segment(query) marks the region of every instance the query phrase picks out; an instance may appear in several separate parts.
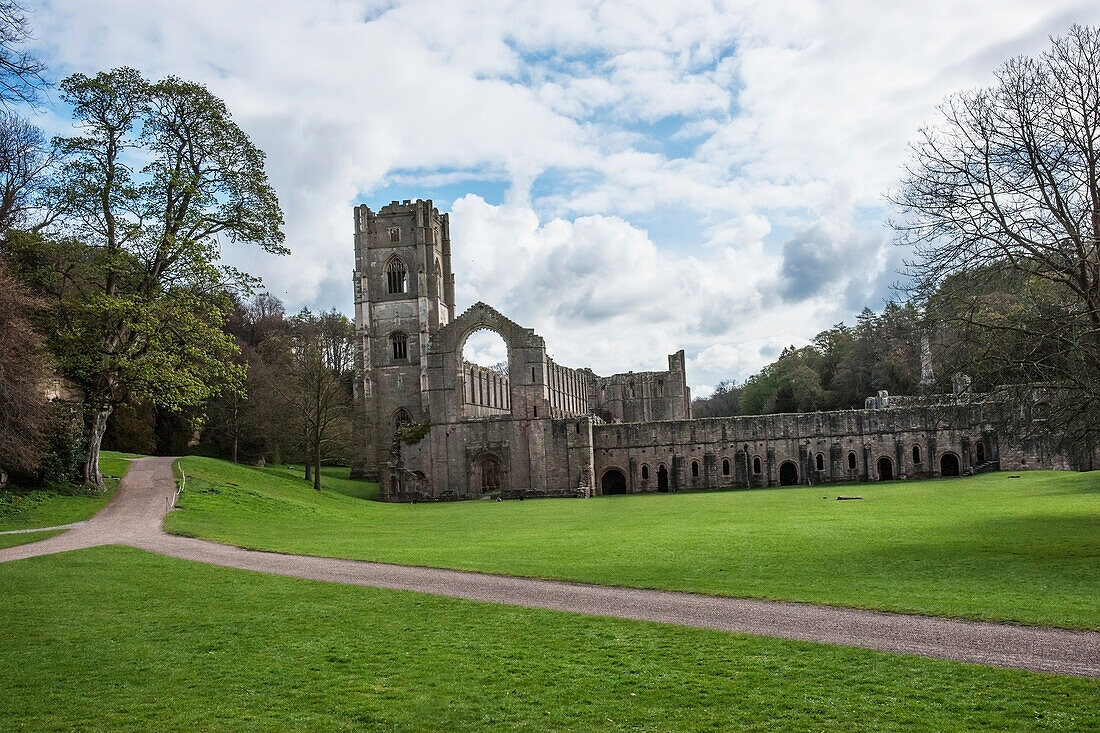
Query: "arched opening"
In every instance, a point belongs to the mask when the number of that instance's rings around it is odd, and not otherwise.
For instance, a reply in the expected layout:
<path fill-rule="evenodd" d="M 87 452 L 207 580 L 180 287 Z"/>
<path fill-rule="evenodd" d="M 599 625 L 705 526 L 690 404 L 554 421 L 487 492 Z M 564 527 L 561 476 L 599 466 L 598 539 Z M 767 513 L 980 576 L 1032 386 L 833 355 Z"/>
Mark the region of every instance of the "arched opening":
<path fill-rule="evenodd" d="M 920 464 L 922 457 L 921 453 L 921 449 L 919 445 L 914 445 L 912 449 L 912 456 L 914 464 Z"/>
<path fill-rule="evenodd" d="M 956 477 L 960 475 L 959 458 L 953 453 L 944 453 L 940 460 L 940 474 L 945 477 Z"/>
<path fill-rule="evenodd" d="M 439 261 L 436 259 L 434 271 L 436 288 L 436 298 L 443 299 L 444 287 L 442 269 Z"/>
<path fill-rule="evenodd" d="M 669 491 L 669 485 L 668 472 L 666 467 L 663 463 L 658 466 L 657 473 L 658 491 L 664 493 Z"/>
<path fill-rule="evenodd" d="M 878 459 L 876 466 L 879 480 L 882 481 L 892 480 L 894 477 L 893 464 L 890 458 L 884 456 Z"/>
<path fill-rule="evenodd" d="M 408 269 L 403 260 L 395 254 L 388 259 L 384 266 L 384 270 L 387 286 L 387 292 L 391 294 L 408 293 Z"/>
<path fill-rule="evenodd" d="M 781 486 L 792 486 L 798 484 L 798 468 L 792 461 L 784 461 L 779 468 L 779 482 Z"/>
<path fill-rule="evenodd" d="M 848 470 L 855 470 L 857 463 L 856 452 L 849 452 L 848 457 Z"/>
<path fill-rule="evenodd" d="M 625 476 L 621 470 L 612 468 L 606 471 L 603 475 L 601 481 L 601 491 L 603 495 L 626 494 L 626 480 Z"/>
<path fill-rule="evenodd" d="M 395 434 L 399 432 L 403 426 L 411 424 L 413 420 L 409 412 L 405 408 L 400 408 L 393 414 L 393 421 Z"/>
<path fill-rule="evenodd" d="M 641 479 L 644 481 L 648 481 L 650 477 L 648 465 L 641 465 Z"/>
<path fill-rule="evenodd" d="M 505 414 L 511 412 L 511 393 L 509 371 L 509 350 L 502 336 L 492 329 L 482 328 L 470 332 L 462 343 L 462 365 L 460 379 L 465 417 L 477 418 Z"/>
<path fill-rule="evenodd" d="M 691 474 L 693 478 L 699 478 L 699 465 L 698 461 L 693 460 L 691 463 Z"/>
<path fill-rule="evenodd" d="M 979 465 L 986 462 L 985 448 L 982 442 L 978 441 L 976 444 L 976 461 Z"/>
<path fill-rule="evenodd" d="M 815 460 L 816 470 L 821 471 L 825 470 L 825 460 L 823 454 L 818 453 Z"/>
<path fill-rule="evenodd" d="M 503 489 L 503 472 L 500 460 L 495 455 L 487 455 L 480 459 L 478 463 L 480 470 L 481 477 L 480 486 L 482 494 L 489 494 Z"/>
<path fill-rule="evenodd" d="M 758 474 L 762 473 L 762 463 L 760 457 L 753 457 L 753 473 Z"/>
<path fill-rule="evenodd" d="M 408 355 L 407 346 L 408 339 L 405 333 L 399 331 L 390 334 L 390 338 L 392 357 L 395 360 L 406 360 Z"/>
<path fill-rule="evenodd" d="M 729 476 L 731 472 L 730 462 L 728 458 L 724 458 L 722 464 L 722 474 L 725 476 Z"/>

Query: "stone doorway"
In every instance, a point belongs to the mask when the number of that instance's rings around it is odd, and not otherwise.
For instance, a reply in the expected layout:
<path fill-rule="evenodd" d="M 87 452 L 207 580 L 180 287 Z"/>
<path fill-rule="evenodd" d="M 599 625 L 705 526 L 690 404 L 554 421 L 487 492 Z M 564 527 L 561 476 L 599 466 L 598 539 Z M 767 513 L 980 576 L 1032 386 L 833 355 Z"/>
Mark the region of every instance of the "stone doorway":
<path fill-rule="evenodd" d="M 610 469 L 603 474 L 601 481 L 601 494 L 608 495 L 623 494 L 627 493 L 626 479 L 623 473 L 618 469 Z"/>
<path fill-rule="evenodd" d="M 481 476 L 481 492 L 483 495 L 493 493 L 499 491 L 503 488 L 503 472 L 500 460 L 494 456 L 486 456 L 479 461 Z"/>
<path fill-rule="evenodd" d="M 985 449 L 983 443 L 979 441 L 976 444 L 976 460 L 979 465 L 985 463 L 986 461 Z"/>
<path fill-rule="evenodd" d="M 894 476 L 893 465 L 892 460 L 886 457 L 881 457 L 876 464 L 877 468 L 878 477 L 880 481 L 884 481 L 893 480 Z"/>
<path fill-rule="evenodd" d="M 669 492 L 669 487 L 668 472 L 666 466 L 663 464 L 659 464 L 657 471 L 657 484 L 658 492 L 665 493 Z"/>
<path fill-rule="evenodd" d="M 958 457 L 952 453 L 946 453 L 941 457 L 940 464 L 940 475 L 946 477 L 958 477 L 960 474 L 960 470 Z"/>
<path fill-rule="evenodd" d="M 793 486 L 798 484 L 798 468 L 792 461 L 786 461 L 779 466 L 779 482 L 781 486 Z"/>

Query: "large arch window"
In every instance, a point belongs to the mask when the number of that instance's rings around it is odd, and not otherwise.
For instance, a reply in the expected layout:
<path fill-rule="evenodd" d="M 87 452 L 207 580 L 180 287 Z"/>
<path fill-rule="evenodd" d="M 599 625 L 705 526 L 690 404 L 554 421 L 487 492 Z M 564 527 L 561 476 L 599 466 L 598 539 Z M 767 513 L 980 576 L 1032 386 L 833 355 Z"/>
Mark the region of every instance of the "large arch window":
<path fill-rule="evenodd" d="M 436 286 L 436 294 L 437 298 L 442 299 L 443 297 L 443 278 L 441 266 L 438 259 L 435 264 L 435 271 L 434 271 Z"/>
<path fill-rule="evenodd" d="M 387 285 L 387 292 L 392 294 L 408 292 L 408 269 L 403 260 L 398 255 L 393 255 L 387 261 L 384 267 Z"/>
<path fill-rule="evenodd" d="M 390 335 L 390 339 L 392 351 L 392 358 L 395 360 L 404 360 L 408 358 L 407 347 L 407 335 L 402 332 L 395 332 Z"/>

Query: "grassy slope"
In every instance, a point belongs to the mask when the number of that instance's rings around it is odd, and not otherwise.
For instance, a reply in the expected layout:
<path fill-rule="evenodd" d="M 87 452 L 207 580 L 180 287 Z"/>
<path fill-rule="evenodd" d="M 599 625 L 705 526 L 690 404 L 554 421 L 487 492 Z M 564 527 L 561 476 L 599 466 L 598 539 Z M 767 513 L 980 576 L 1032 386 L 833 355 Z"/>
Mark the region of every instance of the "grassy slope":
<path fill-rule="evenodd" d="M 63 530 L 59 531 L 34 532 L 0 535 L 0 548 L 10 547 L 44 540 L 56 535 L 61 534 Z"/>
<path fill-rule="evenodd" d="M 273 577 L 164 558 L 128 548 L 109 547 L 0 565 L 0 688 L 0 716 L 6 730 L 433 730 L 871 730 L 1085 730 L 1100 727 L 1098 681 L 996 669 L 867 651 L 495 605 Z"/>
<path fill-rule="evenodd" d="M 132 459 L 141 456 L 104 450 L 101 456 L 100 466 L 109 490 L 102 494 L 91 495 L 78 493 L 69 495 L 55 492 L 36 492 L 22 500 L 27 503 L 15 513 L 0 515 L 0 531 L 15 529 L 58 526 L 87 519 L 97 513 L 110 500 L 121 478 L 126 472 Z M 26 534 L 20 542 L 11 541 L 6 546 L 40 540 L 43 536 Z"/>
<path fill-rule="evenodd" d="M 208 459 L 186 458 L 190 486 L 167 525 L 171 531 L 262 549 L 645 587 L 657 587 L 725 595 L 809 601 L 847 606 L 1100 629 L 1100 473 L 1025 472 L 1019 480 L 1002 473 L 955 480 L 861 485 L 841 490 L 862 495 L 863 501 L 837 502 L 836 488 L 610 497 L 596 499 L 399 505 L 365 502 L 330 492 L 317 495 L 301 481 Z"/>

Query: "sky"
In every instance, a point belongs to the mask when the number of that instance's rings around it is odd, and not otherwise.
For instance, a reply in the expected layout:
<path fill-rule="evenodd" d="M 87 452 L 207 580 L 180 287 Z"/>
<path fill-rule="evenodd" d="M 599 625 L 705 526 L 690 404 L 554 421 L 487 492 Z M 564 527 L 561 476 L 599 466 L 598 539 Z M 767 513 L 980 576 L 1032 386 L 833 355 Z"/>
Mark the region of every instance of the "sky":
<path fill-rule="evenodd" d="M 605 374 L 667 368 L 667 354 L 686 349 L 688 383 L 698 397 L 726 378 L 741 381 L 775 358 L 785 345 L 803 345 L 825 329 L 896 296 L 906 252 L 892 243 L 888 197 L 899 181 L 920 126 L 936 123 L 936 106 L 952 93 L 993 84 L 995 69 L 1010 56 L 1038 54 L 1074 23 L 1100 24 L 1100 4 L 1073 0 L 765 2 L 639 0 L 635 2 L 445 0 L 398 2 L 221 0 L 47 0 L 25 3 L 36 37 L 29 48 L 48 64 L 51 79 L 130 65 L 152 80 L 174 75 L 204 84 L 226 102 L 236 121 L 267 155 L 267 171 L 284 210 L 287 257 L 227 243 L 223 259 L 255 275 L 294 312 L 304 306 L 352 313 L 352 206 L 362 202 L 376 210 L 392 200 L 427 198 L 450 216 L 458 312 L 481 300 L 543 336 L 556 362 Z M 32 118 L 50 134 L 72 134 L 71 121 L 57 96 Z"/>

